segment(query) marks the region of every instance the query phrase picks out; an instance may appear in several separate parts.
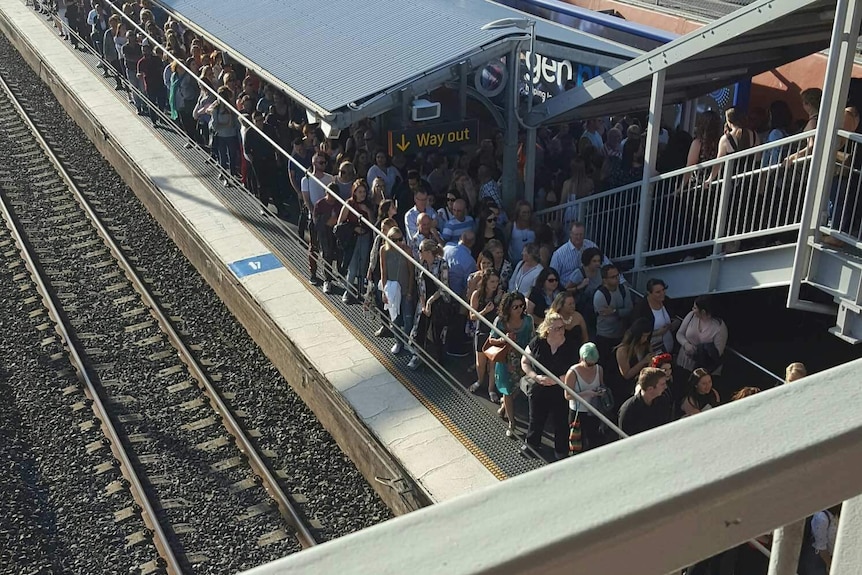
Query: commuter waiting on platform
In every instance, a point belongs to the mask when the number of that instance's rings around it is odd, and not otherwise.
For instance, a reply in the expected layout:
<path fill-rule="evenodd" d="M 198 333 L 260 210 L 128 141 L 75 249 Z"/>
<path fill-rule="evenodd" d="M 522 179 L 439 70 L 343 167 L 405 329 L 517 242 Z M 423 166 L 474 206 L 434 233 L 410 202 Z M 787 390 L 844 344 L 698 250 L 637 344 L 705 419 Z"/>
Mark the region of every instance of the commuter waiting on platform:
<path fill-rule="evenodd" d="M 524 246 L 530 243 L 534 243 L 536 239 L 536 235 L 533 226 L 533 213 L 532 206 L 526 201 L 521 200 L 517 202 L 514 211 L 514 218 L 508 227 L 506 235 L 509 241 L 508 250 L 508 259 L 513 265 L 517 265 L 521 260 Z"/>
<path fill-rule="evenodd" d="M 378 290 L 378 283 L 381 278 L 381 246 L 385 243 L 379 235 L 374 234 L 366 277 L 367 286 L 363 306 L 366 311 L 370 311 L 374 306 L 383 311 L 382 290 Z M 391 217 L 378 217 L 377 227 L 386 238 L 390 230 L 398 228 L 397 222 Z M 388 323 L 384 317 L 380 327 L 373 333 L 377 337 L 388 337 L 392 335 Z M 381 209 L 385 207 L 381 203 Z M 389 211 L 383 211 L 384 215 Z"/>
<path fill-rule="evenodd" d="M 587 320 L 587 323 L 593 334 L 595 330 L 595 322 L 594 297 L 602 282 L 601 269 L 603 265 L 604 257 L 598 248 L 587 248 L 582 252 L 580 265 L 571 276 L 571 280 L 576 286 L 570 289 L 574 293 L 578 309 Z"/>
<path fill-rule="evenodd" d="M 301 179 L 301 187 L 302 199 L 311 220 L 315 204 L 326 195 L 327 186 L 334 182 L 333 177 L 324 171 L 327 164 L 326 156 L 318 150 L 312 158 L 312 169 L 306 176 Z M 317 255 L 320 249 L 316 231 L 312 225 L 309 230 L 309 253 L 308 257 L 310 280 L 312 284 L 319 285 L 320 281 L 317 275 Z"/>
<path fill-rule="evenodd" d="M 683 320 L 676 336 L 681 348 L 677 358 L 677 365 L 684 370 L 686 376 L 697 368 L 703 368 L 712 375 L 720 375 L 722 370 L 723 356 L 727 344 L 728 332 L 726 323 L 717 316 L 713 300 L 708 296 L 699 296 L 695 301 L 691 310 Z"/>
<path fill-rule="evenodd" d="M 477 380 L 468 388 L 471 393 L 476 392 L 483 384 L 487 375 L 488 379 L 487 386 L 489 397 L 492 402 L 497 403 L 499 399 L 494 383 L 493 367 L 488 369 L 489 362 L 483 351 L 491 331 L 489 327 L 478 319 L 479 314 L 490 322 L 494 321 L 499 313 L 499 308 L 504 292 L 501 286 L 499 273 L 491 268 L 477 272 L 479 279 L 476 287 L 469 299 L 470 306 L 479 313 L 469 312 L 469 319 L 474 322 L 474 342 Z"/>
<path fill-rule="evenodd" d="M 336 199 L 339 192 L 337 184 L 331 183 L 328 188 L 326 194 L 316 202 L 312 211 L 314 227 L 317 234 L 323 262 L 324 273 L 323 292 L 327 294 L 333 293 L 334 273 L 337 269 L 339 256 L 339 250 L 336 244 L 336 240 L 333 230 L 337 222 L 342 206 Z"/>
<path fill-rule="evenodd" d="M 512 277 L 509 282 L 508 291 L 517 291 L 523 294 L 525 297 L 529 295 L 536 283 L 538 277 L 544 269 L 539 260 L 540 257 L 538 244 L 530 242 L 524 245 L 521 252 L 520 260 L 513 271 Z"/>
<path fill-rule="evenodd" d="M 503 243 L 496 239 L 492 239 L 485 245 L 485 251 L 491 254 L 494 269 L 499 272 L 503 285 L 507 285 L 511 278 L 513 271 L 513 264 L 507 259 L 505 249 Z"/>
<path fill-rule="evenodd" d="M 451 205 L 451 216 L 445 223 L 441 235 L 442 240 L 448 245 L 453 245 L 457 243 L 462 233 L 468 230 L 475 231 L 475 221 L 471 216 L 467 214 L 467 207 L 466 202 L 462 199 L 455 199 Z"/>
<path fill-rule="evenodd" d="M 573 289 L 577 287 L 574 276 L 582 264 L 582 256 L 585 250 L 591 248 L 599 248 L 596 244 L 590 240 L 585 238 L 585 225 L 581 222 L 575 222 L 570 225 L 569 240 L 559 247 L 553 254 L 550 266 L 559 272 L 561 284 L 565 289 Z M 611 264 L 609 260 L 603 258 L 602 264 Z"/>
<path fill-rule="evenodd" d="M 785 374 L 785 383 L 790 383 L 806 377 L 808 373 L 806 366 L 800 362 L 793 362 L 786 367 Z"/>
<path fill-rule="evenodd" d="M 633 318 L 645 318 L 651 322 L 652 330 L 651 342 L 652 351 L 674 353 L 674 334 L 679 328 L 681 320 L 672 316 L 665 304 L 668 300 L 666 296 L 667 285 L 662 279 L 652 278 L 646 282 L 646 296 L 635 308 Z"/>
<path fill-rule="evenodd" d="M 531 449 L 537 452 L 541 451 L 541 441 L 547 419 L 551 417 L 554 440 L 554 457 L 559 460 L 568 456 L 568 408 L 563 389 L 551 378 L 537 371 L 526 355 L 521 361 L 522 368 L 528 378 L 535 382 L 529 392 L 529 423 L 525 443 L 520 450 L 522 454 L 529 456 Z M 549 312 L 537 330 L 537 336 L 526 349 L 527 355 L 533 358 L 558 378 L 563 378 L 571 366 L 572 358 L 576 356 L 578 349 L 574 339 L 567 338 L 565 334 L 565 320 L 558 314 Z"/>
<path fill-rule="evenodd" d="M 624 402 L 620 408 L 619 415 L 619 425 L 622 431 L 631 436 L 661 426 L 671 421 L 669 413 L 657 399 L 661 397 L 667 388 L 667 377 L 661 369 L 649 367 L 643 367 L 638 376 L 635 394 Z"/>
<path fill-rule="evenodd" d="M 526 302 L 522 294 L 518 292 L 509 292 L 503 296 L 497 317 L 494 321 L 494 332 L 489 339 L 490 343 L 495 345 L 506 346 L 506 341 L 496 336 L 503 333 L 518 344 L 521 348 L 525 348 L 534 337 L 534 324 L 530 315 L 525 312 Z M 502 403 L 497 413 L 505 416 L 509 422 L 506 434 L 510 438 L 516 436 L 514 397 L 519 382 L 524 373 L 521 354 L 509 345 L 504 361 L 493 364 L 493 376 L 496 391 L 502 396 Z M 490 400 L 495 401 L 493 395 Z"/>
<path fill-rule="evenodd" d="M 216 100 L 207 111 L 211 118 L 210 125 L 210 131 L 213 141 L 213 145 L 219 164 L 223 171 L 227 171 L 231 176 L 239 176 L 239 166 L 238 159 L 240 126 L 236 116 L 222 101 Z M 223 85 L 217 92 L 220 97 L 228 102 L 232 100 L 232 91 Z M 230 180 L 228 176 L 220 172 L 219 178 L 227 188 Z"/>
<path fill-rule="evenodd" d="M 362 278 L 364 277 L 363 271 L 368 269 L 371 244 L 371 232 L 367 227 L 350 208 L 357 211 L 365 220 L 372 221 L 372 207 L 368 197 L 368 188 L 364 180 L 356 179 L 353 184 L 350 197 L 347 201 L 347 205 L 342 207 L 338 219 L 338 224 L 346 223 L 350 224 L 350 232 L 342 242 L 342 260 L 338 270 L 342 275 L 346 275 L 346 282 L 342 299 L 345 304 L 351 304 L 356 302 L 358 294 L 363 292 Z"/>
<path fill-rule="evenodd" d="M 650 337 L 652 330 L 652 324 L 647 318 L 639 318 L 633 322 L 631 326 L 625 333 L 621 342 L 614 350 L 620 380 L 614 378 L 609 381 L 615 397 L 620 402 L 629 397 L 633 394 L 638 376 L 643 368 L 650 366 L 653 358 L 663 352 L 656 353 L 651 350 Z"/>
<path fill-rule="evenodd" d="M 690 416 L 718 406 L 722 403 L 719 393 L 713 386 L 712 378 L 709 372 L 703 368 L 697 368 L 691 374 L 688 379 L 688 388 L 687 393 L 681 403 L 680 408 L 684 416 Z"/>
<path fill-rule="evenodd" d="M 594 343 L 588 342 L 580 346 L 579 351 L 580 362 L 570 367 L 565 376 L 565 384 L 576 392 L 580 397 L 593 405 L 598 405 L 603 394 L 608 392 L 604 384 L 604 375 L 602 366 L 598 363 L 600 358 L 598 349 Z M 565 392 L 566 397 L 569 401 L 569 419 L 570 425 L 575 424 L 576 419 L 581 435 L 581 452 L 601 446 L 600 419 L 587 409 L 583 402 L 579 401 L 573 396 Z"/>
<path fill-rule="evenodd" d="M 145 43 L 142 47 L 142 56 L 137 65 L 137 76 L 142 81 L 149 103 L 149 112 L 151 120 L 154 126 L 159 126 L 159 118 L 158 113 L 164 110 L 167 105 L 167 95 L 163 77 L 164 68 L 160 59 L 154 55 L 153 47 Z"/>
<path fill-rule="evenodd" d="M 417 268 L 415 274 L 418 295 L 414 325 L 411 336 L 414 347 L 414 354 L 407 367 L 415 370 L 421 365 L 416 349 L 424 349 L 432 359 L 441 364 L 443 360 L 446 329 L 451 320 L 451 316 L 455 315 L 450 294 Z M 443 249 L 435 240 L 427 239 L 420 244 L 418 261 L 421 267 L 449 289 L 449 267 L 443 256 Z"/>
<path fill-rule="evenodd" d="M 420 189 L 413 194 L 413 201 L 414 205 L 406 212 L 404 220 L 404 229 L 409 242 L 413 240 L 419 232 L 417 220 L 420 214 L 427 214 L 432 221 L 436 219 L 436 213 L 433 208 L 429 205 L 429 196 L 425 190 Z"/>
<path fill-rule="evenodd" d="M 544 268 L 538 275 L 536 279 L 535 284 L 528 297 L 527 306 L 527 313 L 534 317 L 534 322 L 538 325 L 544 320 L 546 312 L 561 291 L 560 284 L 560 276 L 554 268 Z"/>
<path fill-rule="evenodd" d="M 596 335 L 594 340 L 598 348 L 602 363 L 606 371 L 613 369 L 614 363 L 612 350 L 621 342 L 625 329 L 625 325 L 633 310 L 633 304 L 630 290 L 620 284 L 620 273 L 617 267 L 611 264 L 602 266 L 600 272 L 602 284 L 595 292 L 593 298 L 593 308 L 596 320 Z"/>
<path fill-rule="evenodd" d="M 546 313 L 555 313 L 560 315 L 563 319 L 566 325 L 565 335 L 567 339 L 572 339 L 577 347 L 589 339 L 587 324 L 582 314 L 576 310 L 575 295 L 569 291 L 564 291 L 557 294 Z"/>
<path fill-rule="evenodd" d="M 392 325 L 400 327 L 403 332 L 405 338 L 409 336 L 414 324 L 414 306 L 416 290 L 416 282 L 414 276 L 414 265 L 387 241 L 380 249 L 380 270 L 382 299 Z M 392 227 L 387 233 L 387 238 L 403 250 L 407 249 L 402 231 L 397 227 Z M 402 339 L 398 338 L 390 351 L 397 356 L 403 349 Z"/>

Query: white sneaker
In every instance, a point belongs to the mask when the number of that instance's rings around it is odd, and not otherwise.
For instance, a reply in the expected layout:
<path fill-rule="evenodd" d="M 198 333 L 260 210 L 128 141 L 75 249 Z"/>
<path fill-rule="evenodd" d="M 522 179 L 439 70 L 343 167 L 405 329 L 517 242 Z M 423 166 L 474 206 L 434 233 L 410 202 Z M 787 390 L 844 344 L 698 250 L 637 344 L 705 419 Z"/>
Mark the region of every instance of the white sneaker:
<path fill-rule="evenodd" d="M 475 382 L 469 386 L 468 391 L 472 393 L 474 393 L 478 390 L 480 386 L 480 383 L 481 382 L 477 381 Z"/>
<path fill-rule="evenodd" d="M 323 292 L 326 294 L 330 294 L 332 293 L 332 289 L 331 282 L 329 281 L 324 281 L 323 286 Z"/>
<path fill-rule="evenodd" d="M 400 353 L 403 349 L 403 345 L 400 341 L 396 341 L 396 342 L 391 349 L 391 353 L 396 355 Z"/>
<path fill-rule="evenodd" d="M 417 370 L 420 365 L 420 360 L 418 356 L 414 354 L 409 362 L 407 367 L 412 370 Z"/>

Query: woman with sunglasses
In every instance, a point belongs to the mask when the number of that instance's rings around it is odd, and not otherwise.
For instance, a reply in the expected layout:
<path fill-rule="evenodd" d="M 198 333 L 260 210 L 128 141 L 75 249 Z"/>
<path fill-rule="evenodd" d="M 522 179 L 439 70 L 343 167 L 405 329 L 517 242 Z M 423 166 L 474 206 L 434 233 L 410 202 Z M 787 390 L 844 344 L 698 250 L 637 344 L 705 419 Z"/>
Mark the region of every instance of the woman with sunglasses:
<path fill-rule="evenodd" d="M 451 319 L 449 304 L 451 300 L 450 295 L 417 268 L 415 272 L 415 280 L 418 290 L 418 299 L 416 309 L 416 316 L 411 336 L 414 346 L 423 348 L 437 363 L 442 363 L 444 353 L 443 338 L 444 329 Z M 449 265 L 443 257 L 443 248 L 434 239 L 425 239 L 419 245 L 419 264 L 445 286 L 449 288 Z M 416 370 L 420 364 L 419 356 L 415 353 L 408 364 L 408 368 Z"/>
<path fill-rule="evenodd" d="M 451 219 L 455 217 L 453 210 L 454 204 L 456 200 L 461 199 L 460 193 L 455 189 L 449 189 L 445 194 L 445 206 L 437 210 L 437 216 L 438 228 L 442 230 L 445 224 Z"/>
<path fill-rule="evenodd" d="M 552 418 L 554 434 L 554 455 L 557 460 L 567 457 L 569 448 L 568 443 L 569 428 L 568 419 L 568 405 L 564 395 L 564 390 L 551 378 L 536 369 L 529 358 L 530 356 L 558 378 L 564 378 L 570 367 L 573 359 L 578 353 L 578 348 L 571 339 L 565 337 L 565 322 L 559 314 L 549 311 L 537 330 L 537 335 L 526 349 L 527 355 L 521 358 L 522 369 L 527 376 L 536 382 L 529 396 L 529 424 L 525 443 L 521 448 L 521 453 L 529 457 L 531 450 L 538 452 L 541 448 L 541 441 L 547 419 Z"/>
<path fill-rule="evenodd" d="M 505 239 L 501 229 L 497 226 L 499 209 L 490 207 L 486 207 L 480 213 L 477 226 L 476 239 L 473 249 L 474 256 L 477 256 L 485 249 L 488 242 L 494 239 L 499 240 L 505 247 Z"/>
<path fill-rule="evenodd" d="M 344 246 L 339 271 L 343 275 L 346 269 L 346 283 L 342 301 L 346 304 L 356 303 L 356 295 L 363 293 L 362 278 L 362 270 L 368 270 L 371 239 L 370 231 L 365 224 L 361 223 L 359 218 L 348 206 L 362 215 L 366 220 L 371 221 L 372 217 L 372 207 L 368 198 L 368 191 L 365 181 L 357 178 L 353 183 L 350 197 L 347 201 L 347 205 L 342 207 L 337 223 L 347 222 L 353 225 L 353 233 L 354 241 Z"/>
<path fill-rule="evenodd" d="M 509 292 L 504 295 L 500 303 L 498 315 L 494 322 L 494 331 L 489 338 L 489 342 L 493 345 L 505 345 L 506 343 L 499 335 L 504 334 L 517 343 L 521 348 L 525 348 L 534 337 L 534 326 L 531 315 L 526 314 L 526 300 L 521 292 Z M 499 362 L 494 365 L 494 376 L 496 389 L 502 396 L 502 409 L 509 423 L 506 433 L 507 437 L 515 437 L 515 415 L 513 395 L 524 372 L 521 362 L 521 354 L 510 347 L 504 362 Z"/>
<path fill-rule="evenodd" d="M 543 321 L 546 312 L 553 302 L 555 298 L 561 291 L 559 281 L 559 273 L 553 268 L 546 266 L 538 276 L 527 300 L 527 313 L 533 317 L 535 323 L 538 324 Z"/>
<path fill-rule="evenodd" d="M 479 313 L 470 312 L 469 316 L 474 325 L 474 345 L 475 351 L 477 380 L 468 388 L 471 393 L 476 392 L 481 386 L 485 379 L 488 360 L 483 351 L 484 346 L 490 335 L 490 327 L 478 319 L 479 314 L 491 323 L 498 316 L 498 310 L 503 294 L 499 274 L 493 269 L 485 269 L 479 273 L 479 279 L 477 287 L 469 299 L 470 306 Z M 499 402 L 499 397 L 494 386 L 493 374 L 488 370 L 488 391 L 490 400 L 495 403 Z"/>

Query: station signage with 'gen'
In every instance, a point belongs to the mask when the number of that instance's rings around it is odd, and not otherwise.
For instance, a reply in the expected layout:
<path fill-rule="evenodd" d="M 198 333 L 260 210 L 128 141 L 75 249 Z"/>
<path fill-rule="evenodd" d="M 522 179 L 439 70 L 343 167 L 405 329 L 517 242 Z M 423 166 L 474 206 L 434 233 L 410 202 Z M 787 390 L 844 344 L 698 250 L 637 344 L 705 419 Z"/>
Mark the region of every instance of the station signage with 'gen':
<path fill-rule="evenodd" d="M 388 150 L 390 156 L 398 152 L 406 154 L 412 154 L 437 150 L 450 150 L 478 143 L 478 120 L 470 120 L 425 126 L 409 129 L 388 131 Z"/>

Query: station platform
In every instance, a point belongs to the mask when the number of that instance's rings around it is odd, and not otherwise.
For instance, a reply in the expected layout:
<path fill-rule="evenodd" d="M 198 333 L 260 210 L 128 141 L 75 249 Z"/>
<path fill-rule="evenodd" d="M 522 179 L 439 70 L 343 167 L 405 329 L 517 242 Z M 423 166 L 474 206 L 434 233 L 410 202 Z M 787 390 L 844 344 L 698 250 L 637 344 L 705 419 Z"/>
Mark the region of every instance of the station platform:
<path fill-rule="evenodd" d="M 394 357 L 387 351 L 393 341 L 370 336 L 379 324 L 357 305 L 349 306 L 308 283 L 306 249 L 289 225 L 275 217 L 261 214 L 259 202 L 238 186 L 224 187 L 218 179 L 219 171 L 200 148 L 186 149 L 184 135 L 151 126 L 96 69 L 97 59 L 62 40 L 52 25 L 20 0 L 0 0 L 0 28 L 159 222 L 244 326 L 393 511 L 401 513 L 477 490 L 543 465 L 543 461 L 520 458 L 516 441 L 505 438 L 505 425 L 488 402 L 472 395 L 459 383 L 426 370 L 407 371 L 408 354 Z"/>

